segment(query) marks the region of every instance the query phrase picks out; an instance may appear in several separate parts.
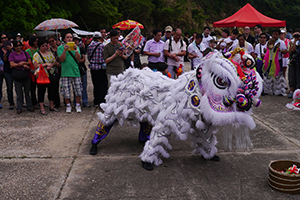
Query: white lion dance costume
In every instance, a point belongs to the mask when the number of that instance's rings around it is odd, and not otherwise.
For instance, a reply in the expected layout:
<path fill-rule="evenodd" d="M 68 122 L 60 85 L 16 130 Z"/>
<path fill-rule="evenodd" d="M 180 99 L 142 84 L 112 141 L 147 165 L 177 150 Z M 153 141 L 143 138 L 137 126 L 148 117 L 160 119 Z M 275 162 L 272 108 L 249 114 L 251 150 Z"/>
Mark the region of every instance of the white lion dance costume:
<path fill-rule="evenodd" d="M 236 141 L 239 147 L 250 148 L 252 144 L 249 137 L 249 129 L 255 129 L 255 124 L 251 116 L 251 109 L 252 105 L 259 106 L 261 101 L 258 98 L 262 89 L 262 81 L 260 77 L 253 68 L 255 62 L 253 58 L 240 49 L 234 52 L 229 59 L 225 58 L 221 53 L 211 53 L 206 56 L 195 70 L 183 74 L 176 80 L 170 79 L 159 72 L 154 72 L 147 68 L 142 70 L 134 69 L 129 69 L 117 77 L 112 77 L 112 83 L 110 88 L 106 97 L 106 103 L 100 104 L 105 113 L 98 112 L 100 120 L 92 144 L 95 147 L 100 141 L 106 137 L 113 124 L 117 121 L 121 126 L 126 118 L 133 125 L 140 123 L 141 127 L 139 140 L 146 141 L 143 151 L 140 156 L 144 168 L 149 169 L 153 169 L 153 165 L 159 165 L 162 163 L 161 156 L 168 158 L 167 150 L 172 148 L 169 142 L 169 136 L 173 133 L 181 140 L 186 140 L 190 134 L 192 136 L 195 147 L 194 153 L 199 153 L 206 159 L 210 159 L 214 157 L 217 152 L 216 144 L 217 140 L 215 135 L 218 126 L 226 126 L 240 129 L 236 133 Z"/>

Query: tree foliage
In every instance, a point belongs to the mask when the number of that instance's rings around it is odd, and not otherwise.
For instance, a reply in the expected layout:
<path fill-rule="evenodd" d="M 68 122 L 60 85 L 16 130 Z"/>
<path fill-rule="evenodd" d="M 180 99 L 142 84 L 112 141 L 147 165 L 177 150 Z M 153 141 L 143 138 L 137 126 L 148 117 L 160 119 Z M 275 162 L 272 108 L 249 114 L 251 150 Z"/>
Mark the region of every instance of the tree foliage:
<path fill-rule="evenodd" d="M 97 30 L 101 25 L 110 29 L 117 22 L 128 19 L 136 20 L 144 25 L 143 34 L 148 35 L 156 27 L 163 29 L 165 26 L 170 25 L 174 28 L 179 27 L 184 31 L 202 31 L 203 26 L 210 25 L 214 22 L 227 17 L 234 13 L 248 2 L 261 13 L 273 18 L 287 21 L 287 28 L 296 28 L 298 25 L 297 20 L 297 16 L 300 11 L 300 0 L 289 1 L 277 0 L 262 0 L 258 1 L 252 0 L 212 0 L 208 1 L 206 0 L 87 0 L 83 1 L 75 0 L 71 1 L 67 0 L 10 0 L 6 1 L 0 1 L 0 30 L 19 31 L 33 31 L 34 27 L 45 20 L 53 18 L 63 18 L 71 20 L 78 24 L 81 29 L 90 30 Z"/>

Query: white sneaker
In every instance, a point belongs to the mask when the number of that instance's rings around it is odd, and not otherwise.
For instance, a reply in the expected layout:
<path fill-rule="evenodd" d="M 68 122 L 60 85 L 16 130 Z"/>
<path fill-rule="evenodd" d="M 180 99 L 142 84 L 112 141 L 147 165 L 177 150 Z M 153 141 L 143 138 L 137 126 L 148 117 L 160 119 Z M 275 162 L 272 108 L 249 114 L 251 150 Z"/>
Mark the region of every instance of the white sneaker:
<path fill-rule="evenodd" d="M 80 106 L 76 106 L 76 111 L 77 113 L 81 113 L 81 106 L 79 105 Z"/>
<path fill-rule="evenodd" d="M 72 107 L 71 106 L 67 106 L 66 109 L 66 113 L 71 113 Z"/>

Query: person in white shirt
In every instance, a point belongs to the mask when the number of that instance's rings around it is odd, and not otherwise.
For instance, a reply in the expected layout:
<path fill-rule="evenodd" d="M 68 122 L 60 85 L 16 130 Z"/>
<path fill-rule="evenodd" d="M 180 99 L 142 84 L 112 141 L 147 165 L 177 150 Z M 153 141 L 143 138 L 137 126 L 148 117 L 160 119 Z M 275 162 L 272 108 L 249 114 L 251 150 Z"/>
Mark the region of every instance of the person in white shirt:
<path fill-rule="evenodd" d="M 230 40 L 229 44 L 228 42 L 227 44 L 227 48 L 228 48 L 227 52 L 229 51 L 233 51 L 236 47 L 238 44 L 238 40 L 237 38 L 239 34 L 239 31 L 237 29 L 233 29 L 231 33 Z"/>
<path fill-rule="evenodd" d="M 266 33 L 261 33 L 259 37 L 259 41 L 258 45 L 255 46 L 254 56 L 256 57 L 254 57 L 255 59 L 258 58 L 263 59 L 265 54 L 267 50 L 267 37 Z"/>
<path fill-rule="evenodd" d="M 209 41 L 213 39 L 209 34 L 210 34 L 210 29 L 211 31 L 210 27 L 207 26 L 205 27 L 204 28 L 202 43 L 204 44 L 206 50 L 207 47 L 209 47 Z"/>
<path fill-rule="evenodd" d="M 282 40 L 279 39 L 280 31 L 279 29 L 275 29 L 274 31 L 273 29 L 272 35 L 272 39 L 274 39 L 275 40 L 274 49 L 278 43 L 280 44 L 279 47 L 279 51 L 278 58 L 280 66 L 280 71 L 282 71 L 282 60 L 283 56 L 282 55 L 286 53 L 287 53 L 287 48 L 285 44 Z M 270 60 L 272 60 L 272 58 L 270 55 Z"/>
<path fill-rule="evenodd" d="M 267 94 L 275 95 L 286 96 L 286 85 L 285 80 L 283 76 L 282 61 L 283 54 L 287 53 L 287 48 L 285 44 L 282 40 L 279 39 L 280 31 L 279 29 L 276 29 L 272 31 L 272 39 L 269 40 L 267 45 L 269 47 L 273 46 L 273 48 L 269 50 L 269 56 L 268 54 L 268 50 L 264 58 L 264 60 L 265 66 L 267 62 L 267 69 L 264 75 L 264 92 Z M 273 60 L 273 56 L 276 59 L 276 60 Z M 277 58 L 279 62 L 276 62 Z M 276 70 L 279 69 L 280 67 L 280 70 Z"/>
<path fill-rule="evenodd" d="M 259 37 L 259 43 L 255 46 L 254 57 L 257 61 L 257 65 L 256 67 L 257 71 L 260 75 L 262 78 L 262 71 L 263 59 L 267 50 L 267 37 L 266 33 L 261 33 Z"/>
<path fill-rule="evenodd" d="M 238 38 L 238 43 L 236 47 L 237 48 L 239 47 L 244 49 L 245 51 L 245 53 L 250 54 L 254 59 L 254 51 L 253 47 L 250 43 L 246 41 L 246 39 L 245 35 L 239 35 Z"/>
<path fill-rule="evenodd" d="M 231 42 L 230 36 L 229 38 L 229 34 L 230 34 L 228 29 L 223 29 L 221 34 L 222 38 L 218 43 L 216 47 L 217 51 L 218 49 L 219 51 L 224 53 L 227 52 L 226 46 L 228 45 L 226 44 Z"/>
<path fill-rule="evenodd" d="M 173 38 L 168 39 L 165 44 L 164 50 L 164 54 L 167 58 L 167 60 L 168 70 L 171 75 L 171 78 L 175 79 L 175 74 L 176 76 L 175 70 L 179 68 L 181 65 L 182 69 L 182 72 L 184 72 L 184 63 L 183 59 L 186 54 L 186 46 L 185 42 L 181 39 L 182 32 L 181 29 L 177 28 L 173 36 Z"/>
<path fill-rule="evenodd" d="M 196 38 L 188 47 L 188 58 L 191 59 L 191 70 L 194 70 L 200 62 L 203 57 L 203 52 L 205 49 L 205 48 L 202 42 L 203 36 L 202 34 L 197 34 L 195 38 Z"/>

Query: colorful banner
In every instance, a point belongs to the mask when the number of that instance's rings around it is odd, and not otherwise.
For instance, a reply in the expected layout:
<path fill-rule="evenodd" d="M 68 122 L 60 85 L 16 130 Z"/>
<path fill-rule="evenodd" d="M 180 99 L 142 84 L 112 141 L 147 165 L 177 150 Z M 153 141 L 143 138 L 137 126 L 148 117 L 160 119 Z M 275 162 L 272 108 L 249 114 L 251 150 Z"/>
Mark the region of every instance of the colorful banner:
<path fill-rule="evenodd" d="M 143 36 L 141 35 L 141 31 L 139 27 L 137 25 L 121 42 L 124 48 L 125 48 L 125 52 L 126 56 L 130 56 L 135 48 L 136 48 L 141 44 L 143 40 Z"/>

